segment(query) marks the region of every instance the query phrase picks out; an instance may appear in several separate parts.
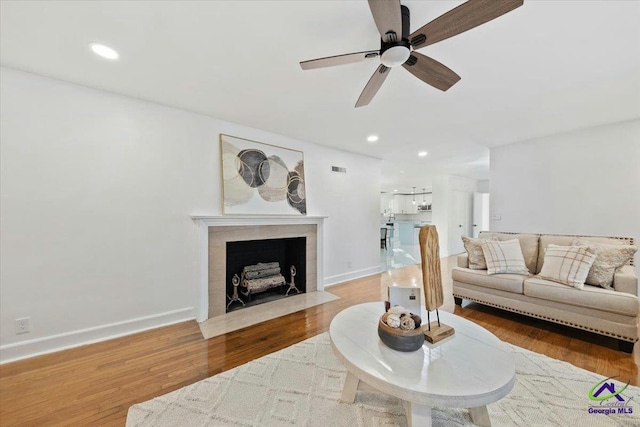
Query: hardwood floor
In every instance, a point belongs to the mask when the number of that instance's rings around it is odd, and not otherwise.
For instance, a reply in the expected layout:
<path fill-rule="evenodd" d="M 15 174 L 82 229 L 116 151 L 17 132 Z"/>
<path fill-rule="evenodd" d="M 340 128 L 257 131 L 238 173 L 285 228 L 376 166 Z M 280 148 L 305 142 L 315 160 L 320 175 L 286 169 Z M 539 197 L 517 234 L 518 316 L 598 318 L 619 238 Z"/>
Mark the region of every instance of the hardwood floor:
<path fill-rule="evenodd" d="M 33 358 L 0 366 L 0 426 L 92 425 L 124 425 L 128 408 L 132 405 L 171 391 L 281 349 L 328 330 L 332 318 L 344 308 L 358 303 L 386 300 L 386 287 L 392 284 L 422 283 L 419 266 L 411 266 L 327 288 L 340 299 L 207 340 L 203 339 L 196 321 L 187 322 L 100 343 Z M 445 309 L 473 321 L 486 328 L 503 340 L 606 376 L 617 376 L 621 381 L 629 379 L 633 385 L 638 385 L 638 370 L 633 356 L 618 351 L 615 340 L 472 303 L 454 307 L 451 294 L 450 269 L 455 259 L 451 257 L 443 260 L 442 268 L 445 291 Z"/>

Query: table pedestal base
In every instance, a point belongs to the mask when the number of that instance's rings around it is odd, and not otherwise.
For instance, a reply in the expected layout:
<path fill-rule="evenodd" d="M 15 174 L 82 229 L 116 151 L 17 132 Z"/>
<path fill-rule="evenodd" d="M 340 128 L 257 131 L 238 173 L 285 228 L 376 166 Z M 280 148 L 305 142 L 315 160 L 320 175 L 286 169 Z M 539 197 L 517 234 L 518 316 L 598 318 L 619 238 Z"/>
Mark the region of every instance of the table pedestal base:
<path fill-rule="evenodd" d="M 425 427 L 432 427 L 431 407 L 413 402 L 403 400 L 402 403 L 406 414 L 408 427 L 416 426 Z M 375 392 L 381 392 L 363 382 L 355 375 L 348 371 L 340 400 L 346 403 L 354 403 L 357 390 Z M 491 424 L 486 406 L 469 409 L 472 420 L 475 424 L 484 427 L 491 427 Z"/>
<path fill-rule="evenodd" d="M 431 407 L 403 400 L 402 402 L 405 412 L 407 419 L 407 423 L 408 427 L 416 426 L 425 427 L 431 427 L 432 425 Z"/>
<path fill-rule="evenodd" d="M 484 427 L 491 427 L 491 423 L 486 405 L 481 407 L 471 408 L 469 409 L 471 417 L 473 422 L 478 425 Z"/>

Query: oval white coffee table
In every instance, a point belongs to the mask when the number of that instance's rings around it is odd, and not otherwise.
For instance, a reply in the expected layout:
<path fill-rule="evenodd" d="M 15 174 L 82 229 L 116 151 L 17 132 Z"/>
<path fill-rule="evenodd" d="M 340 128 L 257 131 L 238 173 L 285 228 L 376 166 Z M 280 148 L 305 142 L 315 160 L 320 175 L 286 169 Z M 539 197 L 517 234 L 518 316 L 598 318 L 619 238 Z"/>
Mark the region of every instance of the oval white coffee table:
<path fill-rule="evenodd" d="M 431 426 L 431 407 L 448 407 L 469 408 L 474 423 L 484 426 L 491 426 L 486 405 L 502 398 L 510 392 L 515 383 L 515 367 L 514 358 L 505 344 L 487 330 L 461 317 L 445 312 L 440 313 L 441 322 L 453 327 L 456 331 L 453 336 L 432 345 L 426 341 L 420 350 L 413 352 L 399 352 L 388 347 L 378 338 L 377 329 L 379 318 L 384 312 L 384 302 L 377 302 L 357 305 L 346 309 L 335 316 L 330 325 L 330 337 L 334 352 L 348 370 L 341 401 L 354 402 L 357 389 L 366 390 L 368 385 L 376 391 L 400 398 L 403 402 L 409 426 Z M 423 308 L 422 318 L 426 320 L 426 313 Z"/>

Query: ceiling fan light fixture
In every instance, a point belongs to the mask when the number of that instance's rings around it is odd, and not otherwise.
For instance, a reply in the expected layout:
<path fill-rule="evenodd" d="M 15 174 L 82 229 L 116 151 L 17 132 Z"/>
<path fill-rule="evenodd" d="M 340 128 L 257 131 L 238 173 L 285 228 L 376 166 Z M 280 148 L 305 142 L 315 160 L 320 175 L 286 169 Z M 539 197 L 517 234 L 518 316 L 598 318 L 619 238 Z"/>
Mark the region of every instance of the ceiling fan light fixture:
<path fill-rule="evenodd" d="M 460 76 L 444 65 L 434 59 L 415 51 L 417 50 L 465 32 L 501 16 L 523 5 L 524 0 L 469 0 L 424 25 L 410 34 L 410 10 L 398 0 L 368 0 L 369 7 L 380 36 L 380 51 L 364 51 L 315 59 L 300 62 L 301 69 L 306 70 L 360 62 L 373 57 L 380 56 L 381 64 L 371 77 L 361 93 L 355 105 L 356 108 L 368 105 L 381 87 L 392 68 L 401 66 L 421 81 L 441 91 L 446 91 L 461 80 Z"/>
<path fill-rule="evenodd" d="M 89 44 L 90 49 L 97 55 L 104 58 L 112 60 L 118 60 L 119 56 L 118 52 L 111 48 L 105 45 L 98 43 L 93 42 Z"/>
<path fill-rule="evenodd" d="M 401 65 L 405 63 L 410 57 L 411 51 L 407 46 L 400 45 L 390 47 L 383 52 L 381 56 L 381 63 L 387 67 L 396 67 Z"/>

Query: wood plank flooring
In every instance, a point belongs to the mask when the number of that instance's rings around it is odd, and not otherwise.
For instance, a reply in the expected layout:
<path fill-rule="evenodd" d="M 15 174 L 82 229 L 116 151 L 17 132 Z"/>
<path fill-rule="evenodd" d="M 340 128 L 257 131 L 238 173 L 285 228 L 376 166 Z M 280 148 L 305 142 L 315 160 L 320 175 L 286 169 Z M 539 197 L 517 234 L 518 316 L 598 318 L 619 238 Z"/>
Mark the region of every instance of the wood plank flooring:
<path fill-rule="evenodd" d="M 411 266 L 327 288 L 340 299 L 204 341 L 195 320 L 121 338 L 33 358 L 0 366 L 0 426 L 106 425 L 123 426 L 130 406 L 222 372 L 326 331 L 333 317 L 344 308 L 358 303 L 386 300 L 386 287 L 392 284 L 422 283 L 419 266 Z M 442 270 L 445 289 L 445 309 L 473 321 L 486 328 L 503 340 L 606 376 L 617 376 L 621 380 L 631 380 L 631 384 L 638 385 L 638 370 L 633 356 L 618 351 L 615 340 L 471 303 L 462 307 L 454 306 L 451 294 L 450 269 L 455 260 L 451 257 L 443 260 Z"/>

